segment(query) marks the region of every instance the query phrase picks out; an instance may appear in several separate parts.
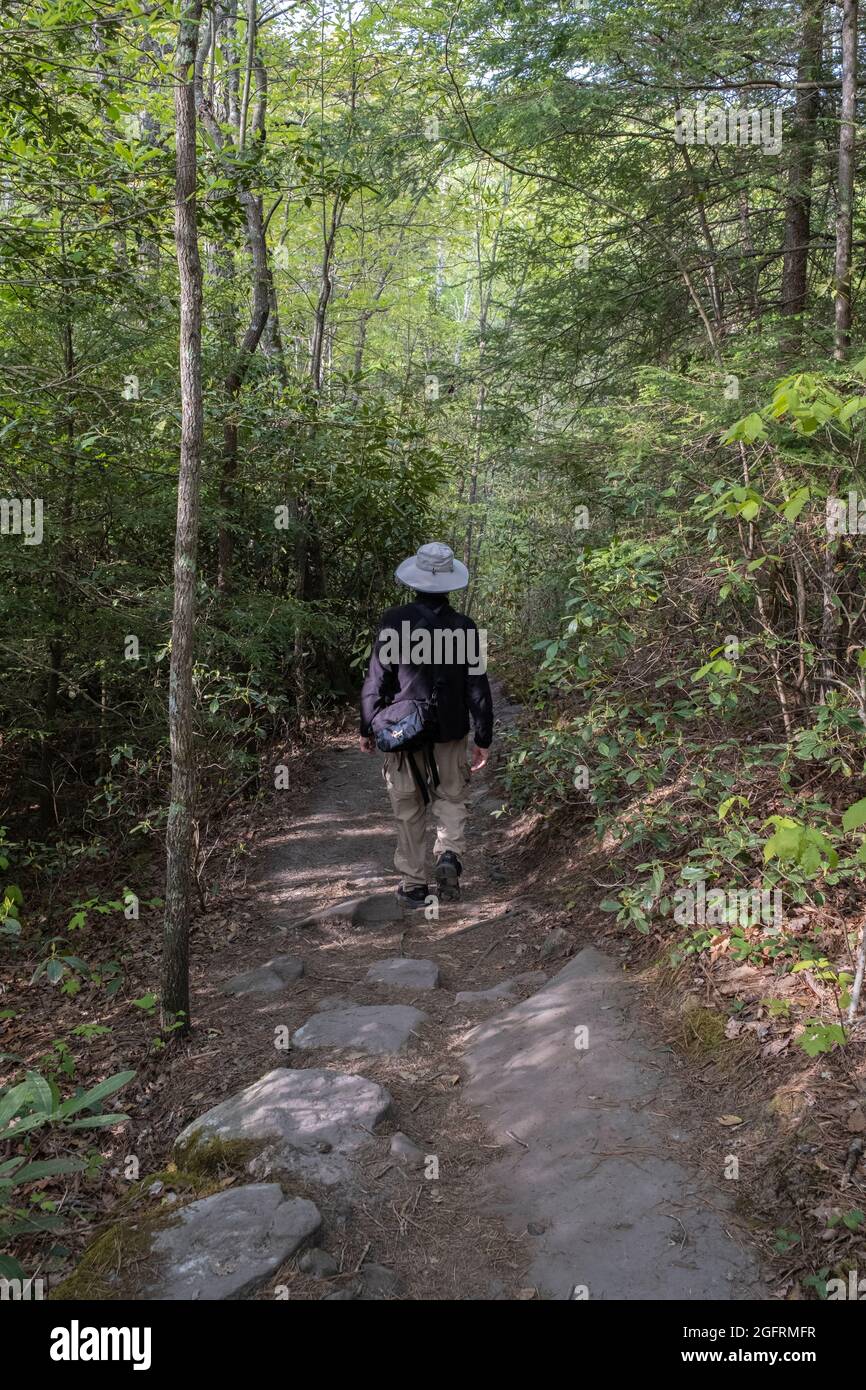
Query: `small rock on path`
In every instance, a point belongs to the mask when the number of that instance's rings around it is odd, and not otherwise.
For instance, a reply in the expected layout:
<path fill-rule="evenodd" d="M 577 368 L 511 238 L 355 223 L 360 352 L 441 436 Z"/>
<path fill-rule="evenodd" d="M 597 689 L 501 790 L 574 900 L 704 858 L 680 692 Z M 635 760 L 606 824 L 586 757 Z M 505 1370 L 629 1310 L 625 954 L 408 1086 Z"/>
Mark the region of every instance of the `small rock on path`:
<path fill-rule="evenodd" d="M 294 956 L 280 956 L 266 962 L 260 966 L 232 977 L 220 987 L 222 993 L 237 995 L 249 993 L 274 993 L 280 991 L 303 976 L 304 972 L 304 963 Z"/>
<path fill-rule="evenodd" d="M 440 982 L 439 966 L 432 960 L 396 957 L 372 963 L 365 977 L 367 983 L 376 983 L 414 990 L 436 989 Z"/>
<path fill-rule="evenodd" d="M 427 1016 L 421 1011 L 409 1005 L 380 1005 L 370 1006 L 355 1005 L 348 1007 L 317 1013 L 292 1035 L 292 1046 L 302 1049 L 323 1048 L 348 1049 L 378 1055 L 394 1054 L 403 1050 L 414 1032 Z"/>
<path fill-rule="evenodd" d="M 302 1246 L 317 1235 L 322 1222 L 317 1206 L 302 1197 L 287 1198 L 277 1183 L 261 1183 L 224 1191 L 194 1202 L 180 1210 L 174 1224 L 155 1233 L 150 1250 L 157 1267 L 137 1296 L 146 1301 L 206 1301 L 236 1299 L 253 1292 Z"/>

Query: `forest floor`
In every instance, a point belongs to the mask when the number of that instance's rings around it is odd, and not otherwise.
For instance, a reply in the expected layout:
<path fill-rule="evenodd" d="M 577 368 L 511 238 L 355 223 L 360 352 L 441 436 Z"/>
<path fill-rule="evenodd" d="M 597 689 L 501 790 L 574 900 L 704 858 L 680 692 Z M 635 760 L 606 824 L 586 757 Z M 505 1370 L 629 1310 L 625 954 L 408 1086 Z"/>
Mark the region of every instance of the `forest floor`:
<path fill-rule="evenodd" d="M 751 1037 L 718 1038 L 715 982 L 696 998 L 697 979 L 672 978 L 639 940 L 624 939 L 594 907 L 604 862 L 528 818 L 504 817 L 494 765 L 474 780 L 462 902 L 440 905 L 437 919 L 398 910 L 394 901 L 393 831 L 379 757 L 362 753 L 353 734 L 332 732 L 301 766 L 302 781 L 242 810 L 248 877 L 232 883 L 198 920 L 193 937 L 194 1032 L 185 1044 L 144 1058 L 117 1026 L 110 1041 L 112 1066 L 139 1065 L 136 1082 L 117 1104 L 133 1116 L 103 1182 L 103 1226 L 130 1210 L 123 1155 L 134 1151 L 141 1176 L 132 1210 L 137 1216 L 172 1197 L 172 1145 L 183 1126 L 278 1067 L 325 1068 L 366 1078 L 388 1089 L 391 1111 L 354 1160 L 352 1183 L 326 1186 L 293 1178 L 284 1189 L 315 1202 L 322 1216 L 321 1245 L 334 1262 L 327 1280 L 302 1271 L 297 1256 L 259 1287 L 258 1298 L 356 1297 L 358 1270 L 385 1267 L 387 1295 L 413 1299 L 729 1299 L 808 1296 L 800 1283 L 804 1240 L 774 1245 L 789 1183 L 797 1185 L 820 1152 L 821 1122 L 801 1073 L 786 1089 L 784 1056 L 762 1063 Z M 310 1020 L 347 1006 L 411 1005 L 424 1012 L 405 1048 L 385 1055 L 328 1046 L 302 1049 L 285 1041 Z M 227 980 L 284 954 L 303 960 L 305 974 L 276 993 L 225 994 Z M 409 989 L 365 981 L 370 965 L 400 957 L 436 963 L 437 988 Z M 408 1163 L 390 1150 L 398 1130 L 419 1146 L 426 1160 Z M 251 1181 L 231 1165 L 218 1175 L 220 1189 Z M 498 734 L 518 712 L 497 693 Z M 458 1001 L 456 994 L 500 986 L 501 997 Z"/>

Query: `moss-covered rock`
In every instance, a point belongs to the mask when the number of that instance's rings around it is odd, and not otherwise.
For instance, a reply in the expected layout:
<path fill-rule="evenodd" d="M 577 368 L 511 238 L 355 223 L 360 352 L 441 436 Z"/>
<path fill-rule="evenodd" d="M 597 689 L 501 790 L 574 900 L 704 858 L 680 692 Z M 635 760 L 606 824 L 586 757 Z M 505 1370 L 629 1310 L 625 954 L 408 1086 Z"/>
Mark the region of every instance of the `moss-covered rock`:
<path fill-rule="evenodd" d="M 147 1175 L 133 1183 L 121 1202 L 119 1218 L 87 1247 L 74 1271 L 51 1292 L 50 1297 L 58 1299 L 111 1300 L 134 1296 L 130 1278 L 137 1284 L 148 1263 L 153 1235 L 178 1221 L 179 1213 L 188 1202 L 217 1193 L 227 1176 L 244 1173 L 246 1165 L 260 1146 L 250 1141 L 195 1137 L 183 1148 L 183 1161 Z M 177 1203 L 161 1202 L 156 1209 L 149 1191 L 157 1181 L 180 1199 Z"/>
<path fill-rule="evenodd" d="M 174 1147 L 178 1167 L 195 1179 L 200 1184 L 209 1179 L 222 1178 L 232 1173 L 240 1174 L 244 1172 L 253 1158 L 264 1146 L 264 1141 L 240 1139 L 223 1139 L 201 1131 L 193 1134 L 190 1139 Z"/>
<path fill-rule="evenodd" d="M 159 1212 L 142 1215 L 135 1219 L 115 1222 L 86 1249 L 74 1271 L 49 1294 L 51 1300 L 110 1301 L 133 1297 L 141 1275 L 152 1260 L 151 1250 L 154 1234 L 177 1221 L 177 1211 L 173 1208 L 162 1208 Z"/>
<path fill-rule="evenodd" d="M 246 1297 L 255 1292 L 293 1253 L 318 1236 L 322 1219 L 317 1207 L 306 1198 L 288 1197 L 277 1183 L 243 1184 L 227 1187 L 222 1183 L 220 1189 L 184 1205 L 165 1208 L 116 1223 L 88 1248 L 74 1273 L 51 1295 L 58 1300 L 112 1301 L 120 1299 L 186 1301 L 193 1299 L 216 1301 Z"/>

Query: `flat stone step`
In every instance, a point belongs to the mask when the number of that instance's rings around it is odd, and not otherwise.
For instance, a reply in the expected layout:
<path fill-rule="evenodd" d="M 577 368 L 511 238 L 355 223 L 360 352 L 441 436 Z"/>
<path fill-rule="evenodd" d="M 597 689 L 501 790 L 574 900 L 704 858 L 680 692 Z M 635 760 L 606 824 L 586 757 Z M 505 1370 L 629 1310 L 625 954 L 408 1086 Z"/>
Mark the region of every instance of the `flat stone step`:
<path fill-rule="evenodd" d="M 413 990 L 424 990 L 438 988 L 440 981 L 440 973 L 438 965 L 432 960 L 397 957 L 375 962 L 371 965 L 365 977 L 367 983 L 378 983 Z"/>
<path fill-rule="evenodd" d="M 325 1068 L 294 1069 L 279 1067 L 185 1126 L 175 1144 L 180 1151 L 191 1142 L 204 1145 L 211 1141 L 249 1141 L 259 1146 L 246 1167 L 257 1177 L 284 1170 L 324 1184 L 334 1184 L 351 1178 L 351 1161 L 356 1152 L 371 1142 L 371 1132 L 389 1112 L 392 1098 L 385 1088 L 365 1078 Z"/>
<path fill-rule="evenodd" d="M 223 983 L 220 987 L 221 992 L 233 995 L 249 993 L 272 993 L 280 991 L 304 975 L 304 963 L 298 958 L 287 955 L 273 958 L 259 966 L 235 976 Z"/>
<path fill-rule="evenodd" d="M 315 912 L 297 923 L 292 924 L 294 930 L 316 926 L 344 923 L 356 927 L 404 921 L 406 912 L 394 893 L 380 893 L 351 898 Z"/>
<path fill-rule="evenodd" d="M 689 1111 L 689 1098 L 678 1078 L 665 1074 L 651 1040 L 636 1029 L 634 987 L 612 960 L 591 948 L 581 951 L 537 993 L 472 1030 L 467 1049 L 469 1080 L 463 1099 L 477 1107 L 508 1152 L 486 1171 L 483 1180 L 489 1206 L 516 1232 L 531 1231 L 535 1254 L 529 1280 L 545 1298 L 569 1299 L 584 1288 L 591 1299 L 672 1300 L 726 1300 L 756 1297 L 757 1262 L 728 1235 L 732 1198 L 670 1155 L 670 1131 Z M 725 1149 L 719 1144 L 720 1172 Z"/>
<path fill-rule="evenodd" d="M 148 1269 L 151 1256 L 156 1263 L 138 1297 L 147 1301 L 205 1301 L 237 1299 L 255 1291 L 294 1253 L 317 1236 L 321 1226 L 321 1216 L 314 1203 L 299 1197 L 287 1198 L 277 1183 L 259 1183 L 229 1190 L 198 1200 L 180 1210 L 173 1224 L 153 1234 L 149 1256 L 145 1253 L 141 1264 Z"/>
<path fill-rule="evenodd" d="M 353 1050 L 378 1055 L 394 1054 L 402 1051 L 427 1015 L 413 1006 L 403 1005 L 378 1005 L 372 1006 L 352 1005 L 315 1014 L 291 1036 L 293 1046 L 300 1049 L 328 1047 Z"/>

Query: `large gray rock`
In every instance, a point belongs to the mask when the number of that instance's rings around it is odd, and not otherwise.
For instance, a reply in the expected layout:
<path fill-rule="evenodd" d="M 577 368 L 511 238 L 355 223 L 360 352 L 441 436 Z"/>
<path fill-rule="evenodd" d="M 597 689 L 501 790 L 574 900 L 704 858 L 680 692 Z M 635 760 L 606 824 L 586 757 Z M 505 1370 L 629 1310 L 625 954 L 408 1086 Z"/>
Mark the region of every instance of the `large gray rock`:
<path fill-rule="evenodd" d="M 457 993 L 455 997 L 455 1004 L 469 1004 L 493 1002 L 514 997 L 516 986 L 514 980 L 509 980 L 484 990 L 474 991 L 462 991 Z"/>
<path fill-rule="evenodd" d="M 398 957 L 375 962 L 370 967 L 365 978 L 367 983 L 378 983 L 413 990 L 424 990 L 437 988 L 440 980 L 439 967 L 431 960 Z"/>
<path fill-rule="evenodd" d="M 281 956 L 273 959 L 256 968 L 232 977 L 221 986 L 221 992 L 235 995 L 249 993 L 269 993 L 278 992 L 304 975 L 304 965 L 302 961 L 292 956 Z"/>
<path fill-rule="evenodd" d="M 317 1234 L 321 1226 L 320 1212 L 312 1202 L 302 1198 L 286 1198 L 277 1183 L 252 1185 L 225 1191 L 194 1202 L 180 1211 L 174 1224 L 154 1234 L 150 1254 L 153 1258 L 153 1270 L 147 1274 L 147 1282 L 137 1296 L 146 1301 L 200 1301 L 238 1299 L 260 1287 L 290 1257 Z M 149 1257 L 143 1263 L 150 1268 Z"/>
<path fill-rule="evenodd" d="M 247 1169 L 258 1177 L 285 1170 L 328 1185 L 351 1177 L 351 1157 L 371 1140 L 370 1132 L 388 1113 L 392 1102 L 389 1093 L 381 1086 L 362 1077 L 319 1068 L 303 1069 L 278 1068 L 199 1117 L 183 1130 L 175 1144 L 180 1148 L 194 1141 L 204 1144 L 209 1140 L 250 1140 L 261 1146 L 251 1158 Z"/>
<path fill-rule="evenodd" d="M 538 992 L 475 1028 L 468 1042 L 465 1103 L 479 1106 L 483 1120 L 501 1142 L 503 1155 L 483 1173 L 481 1196 L 513 1231 L 530 1231 L 534 1256 L 527 1281 L 543 1298 L 570 1299 L 576 1286 L 585 1286 L 593 1299 L 675 1300 L 726 1300 L 756 1297 L 757 1265 L 732 1236 L 732 1195 L 709 1186 L 679 1153 L 671 1155 L 670 1130 L 690 1109 L 689 1095 L 675 1075 L 665 1075 L 657 1040 L 642 1023 L 636 984 L 614 962 L 591 947 L 581 951 Z"/>
<path fill-rule="evenodd" d="M 369 1006 L 353 1005 L 349 1007 L 322 1012 L 315 1015 L 292 1035 L 293 1047 L 304 1049 L 327 1047 L 353 1050 L 378 1055 L 397 1053 L 403 1050 L 412 1034 L 428 1016 L 416 1008 L 406 1005 L 385 1005 Z"/>

